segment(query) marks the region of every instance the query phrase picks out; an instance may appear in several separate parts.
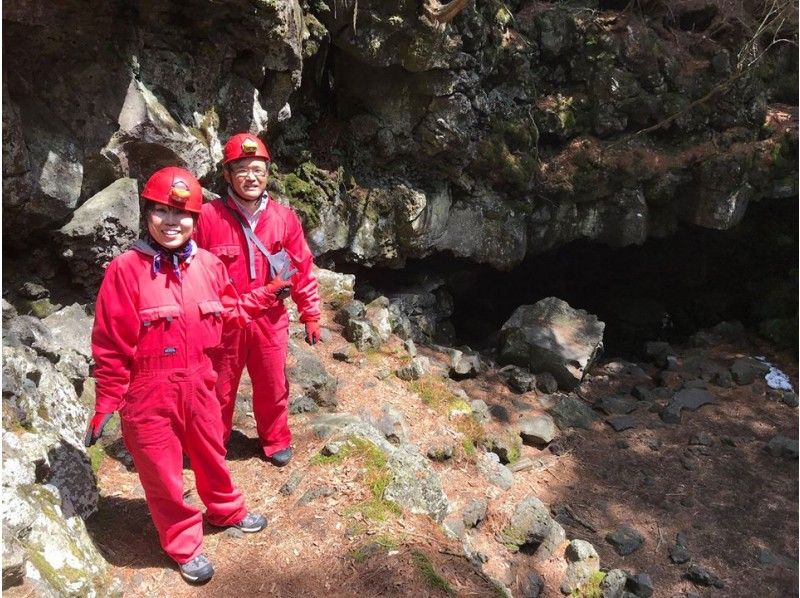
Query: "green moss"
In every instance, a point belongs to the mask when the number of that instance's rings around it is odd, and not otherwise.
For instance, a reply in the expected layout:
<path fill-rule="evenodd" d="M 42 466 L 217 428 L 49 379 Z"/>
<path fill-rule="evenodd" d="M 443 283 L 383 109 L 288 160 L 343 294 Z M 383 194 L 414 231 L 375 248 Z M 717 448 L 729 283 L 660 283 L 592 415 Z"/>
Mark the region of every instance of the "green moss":
<path fill-rule="evenodd" d="M 410 383 L 410 388 L 414 393 L 418 394 L 423 403 L 438 412 L 444 415 L 448 413 L 450 405 L 460 400 L 449 390 L 444 382 L 427 377 L 425 377 Z"/>
<path fill-rule="evenodd" d="M 471 406 L 465 401 L 462 399 L 457 399 L 448 403 L 448 410 L 451 412 L 457 412 L 467 414 L 471 414 L 472 410 Z"/>
<path fill-rule="evenodd" d="M 87 449 L 87 454 L 90 458 L 91 468 L 94 474 L 97 475 L 104 459 L 106 455 L 105 451 L 101 447 L 100 445 L 96 444 L 95 445 Z"/>
<path fill-rule="evenodd" d="M 424 553 L 415 549 L 412 553 L 412 559 L 422 576 L 427 586 L 433 590 L 441 591 L 450 596 L 455 596 L 456 594 L 450 584 L 437 573 L 429 557 Z"/>
<path fill-rule="evenodd" d="M 355 505 L 346 510 L 347 515 L 359 513 L 367 520 L 380 522 L 388 520 L 390 517 L 402 514 L 402 510 L 397 504 L 384 499 L 385 491 L 392 479 L 391 474 L 386 471 L 387 457 L 380 448 L 368 440 L 355 436 L 350 436 L 337 454 L 329 456 L 317 455 L 310 460 L 310 465 L 331 465 L 340 463 L 346 459 L 360 460 L 366 471 L 364 478 L 365 483 L 370 492 L 370 498 Z"/>
<path fill-rule="evenodd" d="M 569 598 L 602 598 L 603 592 L 601 584 L 607 574 L 601 571 L 597 571 L 591 575 L 585 584 L 571 593 Z"/>
<path fill-rule="evenodd" d="M 462 446 L 467 457 L 471 457 L 475 455 L 476 447 L 484 441 L 485 437 L 485 431 L 480 423 L 470 416 L 465 416 L 454 419 L 454 426 L 462 435 Z"/>
<path fill-rule="evenodd" d="M 476 452 L 476 447 L 472 440 L 466 437 L 462 439 L 462 447 L 466 456 L 469 457 L 473 457 Z"/>
<path fill-rule="evenodd" d="M 508 186 L 517 191 L 527 190 L 531 184 L 538 165 L 538 130 L 530 119 L 524 120 L 498 120 L 492 123 L 489 134 L 481 141 L 479 152 L 483 159 L 480 166 L 484 173 L 503 186 Z"/>

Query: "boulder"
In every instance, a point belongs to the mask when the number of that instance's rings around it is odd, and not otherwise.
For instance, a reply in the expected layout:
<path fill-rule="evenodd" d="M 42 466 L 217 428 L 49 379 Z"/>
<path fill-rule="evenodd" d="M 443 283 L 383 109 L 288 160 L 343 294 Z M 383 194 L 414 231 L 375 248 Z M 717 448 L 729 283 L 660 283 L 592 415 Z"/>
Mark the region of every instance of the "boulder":
<path fill-rule="evenodd" d="M 73 213 L 69 221 L 59 229 L 56 237 L 62 249 L 62 256 L 67 262 L 72 273 L 73 281 L 92 293 L 96 292 L 100 285 L 106 268 L 110 261 L 130 246 L 139 235 L 139 198 L 137 182 L 131 178 L 120 178 L 90 198 Z"/>
<path fill-rule="evenodd" d="M 294 393 L 308 396 L 319 406 L 325 408 L 335 408 L 338 404 L 337 394 L 338 382 L 337 378 L 328 374 L 322 362 L 313 350 L 305 349 L 303 345 L 290 340 L 288 349 L 291 359 L 287 367 L 287 375 Z"/>
<path fill-rule="evenodd" d="M 558 431 L 554 419 L 549 415 L 541 415 L 543 416 L 527 417 L 524 418 L 518 423 L 520 436 L 525 444 L 529 444 L 540 448 L 546 445 L 554 439 Z"/>
<path fill-rule="evenodd" d="M 576 539 L 569 542 L 565 552 L 565 557 L 568 563 L 565 578 L 561 585 L 561 591 L 565 594 L 569 594 L 577 590 L 582 586 L 591 578 L 593 574 L 599 571 L 600 561 L 597 553 L 592 544 L 583 540 Z"/>
<path fill-rule="evenodd" d="M 525 549 L 534 553 L 537 557 L 548 558 L 565 540 L 565 533 L 563 529 L 551 516 L 548 508 L 537 497 L 529 496 L 517 505 L 508 524 L 499 535 L 498 540 L 513 552 Z"/>
<path fill-rule="evenodd" d="M 534 372 L 550 371 L 562 388 L 571 389 L 578 385 L 601 352 L 605 324 L 583 310 L 574 310 L 566 302 L 554 297 L 549 297 L 531 305 L 524 305 L 517 308 L 507 322 L 502 325 L 500 336 L 500 358 L 502 362 L 527 367 Z"/>

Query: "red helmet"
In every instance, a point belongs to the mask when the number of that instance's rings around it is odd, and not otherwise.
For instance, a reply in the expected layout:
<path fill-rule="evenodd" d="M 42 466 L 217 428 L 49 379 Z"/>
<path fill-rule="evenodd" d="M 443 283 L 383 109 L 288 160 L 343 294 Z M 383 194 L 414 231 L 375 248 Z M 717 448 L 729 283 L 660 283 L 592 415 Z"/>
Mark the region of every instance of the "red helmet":
<path fill-rule="evenodd" d="M 187 170 L 178 167 L 170 166 L 156 171 L 148 180 L 141 194 L 144 199 L 194 213 L 200 213 L 202 204 L 202 189 L 200 184 L 194 176 Z"/>
<path fill-rule="evenodd" d="M 256 135 L 248 133 L 241 133 L 233 136 L 229 139 L 224 148 L 224 156 L 223 163 L 227 164 L 235 160 L 246 158 L 261 158 L 268 162 L 272 159 L 266 146 Z"/>

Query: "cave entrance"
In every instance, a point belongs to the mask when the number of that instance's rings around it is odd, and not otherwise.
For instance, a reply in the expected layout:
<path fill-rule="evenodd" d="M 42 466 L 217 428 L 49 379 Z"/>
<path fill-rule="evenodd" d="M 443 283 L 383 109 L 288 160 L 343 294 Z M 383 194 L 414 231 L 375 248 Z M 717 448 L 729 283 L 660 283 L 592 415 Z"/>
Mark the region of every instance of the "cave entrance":
<path fill-rule="evenodd" d="M 682 341 L 701 328 L 713 326 L 719 322 L 737 320 L 754 331 L 767 319 L 794 320 L 794 337 L 784 341 L 785 346 L 796 347 L 798 279 L 798 199 L 794 198 L 764 200 L 752 204 L 741 224 L 725 232 L 685 225 L 669 238 L 648 240 L 644 245 L 616 248 L 585 241 L 576 241 L 549 252 L 529 257 L 511 271 L 503 272 L 443 253 L 419 260 L 409 260 L 403 270 L 378 269 L 356 269 L 356 296 L 370 298 L 368 288 L 387 295 L 423 280 L 441 279 L 453 301 L 451 322 L 455 331 L 455 345 L 465 344 L 482 351 L 494 349 L 500 328 L 516 308 L 553 295 L 597 316 L 606 323 L 604 338 L 606 354 L 634 358 L 640 356 L 647 340 Z"/>

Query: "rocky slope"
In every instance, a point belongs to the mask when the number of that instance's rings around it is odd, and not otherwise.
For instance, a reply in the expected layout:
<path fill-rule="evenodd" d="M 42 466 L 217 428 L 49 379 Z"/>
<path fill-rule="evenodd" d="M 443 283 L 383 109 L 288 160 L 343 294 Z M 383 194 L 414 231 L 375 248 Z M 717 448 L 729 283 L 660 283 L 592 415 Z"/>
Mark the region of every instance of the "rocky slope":
<path fill-rule="evenodd" d="M 252 595 L 266 590 L 275 595 L 372 595 L 663 596 L 787 595 L 797 586 L 796 393 L 770 389 L 765 378 L 770 369 L 762 355 L 788 373 L 788 381 L 797 388 L 797 363 L 748 337 L 741 325 L 727 323 L 697 334 L 686 347 L 648 342 L 643 363 L 592 358 L 578 386 L 560 391 L 554 344 L 533 374 L 527 367 L 501 365 L 466 348 L 415 345 L 409 316 L 385 296 L 365 305 L 351 299 L 353 278 L 320 270 L 325 296 L 325 342 L 312 349 L 301 343 L 302 326 L 293 324 L 289 368 L 296 457 L 286 469 L 273 468 L 259 457 L 246 379 L 241 390 L 228 462 L 251 507 L 268 513 L 271 524 L 261 536 L 244 536 L 207 529 L 206 549 L 218 567 L 217 577 L 201 590 L 186 586 L 160 551 L 135 472 L 115 426 L 86 457 L 76 438 L 94 388 L 78 346 L 88 339 L 88 317 L 78 305 L 58 312 L 42 322 L 7 311 L 4 369 L 4 590 L 9 596 L 38 595 Z M 593 319 L 559 306 L 557 313 L 570 313 L 567 323 L 555 316 L 549 325 L 554 338 L 564 334 L 564 325 L 587 326 Z M 598 338 L 569 336 L 560 348 L 594 347 Z M 187 500 L 196 502 L 193 474 L 185 469 Z M 518 333 L 508 350 L 525 342 Z"/>

